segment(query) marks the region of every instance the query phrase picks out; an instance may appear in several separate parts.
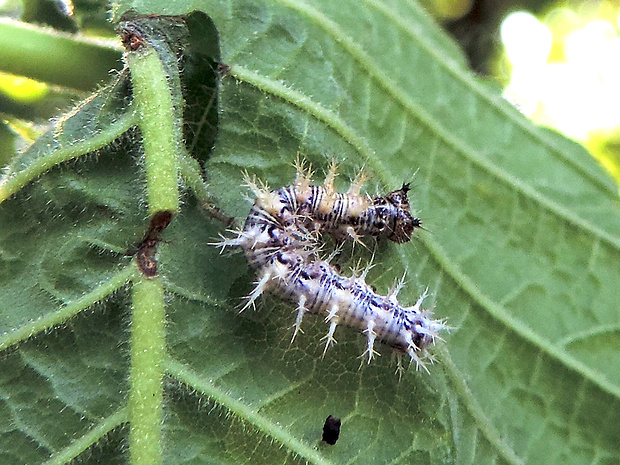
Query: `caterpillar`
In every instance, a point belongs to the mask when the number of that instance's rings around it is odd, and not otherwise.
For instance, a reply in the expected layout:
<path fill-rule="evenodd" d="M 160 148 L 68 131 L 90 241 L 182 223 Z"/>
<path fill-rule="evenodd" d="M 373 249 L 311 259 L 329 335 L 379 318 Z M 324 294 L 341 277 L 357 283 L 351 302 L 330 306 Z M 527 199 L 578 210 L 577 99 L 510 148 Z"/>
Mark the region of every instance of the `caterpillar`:
<path fill-rule="evenodd" d="M 323 356 L 334 341 L 334 334 L 338 325 L 345 325 L 356 329 L 366 336 L 367 342 L 364 354 L 370 362 L 376 353 L 374 346 L 376 340 L 390 346 L 396 353 L 400 364 L 402 354 L 407 354 L 416 367 L 425 367 L 423 360 L 445 326 L 442 321 L 431 319 L 431 310 L 422 310 L 426 290 L 413 306 L 405 307 L 398 302 L 397 295 L 403 285 L 402 281 L 384 297 L 364 281 L 369 268 L 350 277 L 343 276 L 338 268 L 330 263 L 334 255 L 323 259 L 320 252 L 321 234 L 329 234 L 338 241 L 352 240 L 360 243 L 363 236 L 384 237 L 398 244 L 408 242 L 416 228 L 421 228 L 421 221 L 411 214 L 408 198 L 409 183 L 383 196 L 360 195 L 367 178 L 362 172 L 353 180 L 347 192 L 341 194 L 335 190 L 336 164 L 331 165 L 323 185 L 312 185 L 312 169 L 298 161 L 296 181 L 291 185 L 274 190 L 246 176 L 246 181 L 256 198 L 243 227 L 231 238 L 222 237 L 221 243 L 213 244 L 223 247 L 241 247 L 250 266 L 255 269 L 258 279 L 242 310 L 255 305 L 255 301 L 265 292 L 270 292 L 296 304 L 296 319 L 291 343 L 301 330 L 302 320 L 306 313 L 322 315 L 329 324 Z"/>

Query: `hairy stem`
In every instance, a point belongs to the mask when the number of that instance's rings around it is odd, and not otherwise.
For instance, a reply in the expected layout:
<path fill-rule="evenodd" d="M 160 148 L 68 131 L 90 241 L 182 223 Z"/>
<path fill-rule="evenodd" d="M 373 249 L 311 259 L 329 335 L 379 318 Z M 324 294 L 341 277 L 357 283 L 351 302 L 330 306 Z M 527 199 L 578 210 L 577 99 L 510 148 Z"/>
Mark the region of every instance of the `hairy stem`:
<path fill-rule="evenodd" d="M 179 206 L 178 193 L 178 164 L 177 155 L 181 142 L 181 126 L 176 117 L 171 90 L 170 85 L 177 87 L 180 95 L 180 84 L 177 76 L 167 76 L 162 63 L 155 49 L 146 45 L 139 50 L 128 54 L 127 61 L 130 69 L 133 86 L 134 98 L 140 117 L 139 125 L 143 138 L 149 214 L 153 215 L 159 211 L 177 212 Z"/>
<path fill-rule="evenodd" d="M 159 236 L 179 207 L 179 164 L 178 155 L 182 148 L 182 95 L 176 56 L 165 40 L 160 40 L 147 24 L 127 24 L 126 39 L 133 33 L 140 43 L 125 56 L 130 71 L 133 90 L 133 103 L 137 109 L 143 147 L 148 209 L 151 217 L 151 229 L 148 239 L 142 245 L 142 258 L 156 264 L 155 254 Z M 131 336 L 130 403 L 130 461 L 132 465 L 157 465 L 162 463 L 162 389 L 163 367 L 165 352 L 165 325 L 166 311 L 162 278 L 156 275 L 156 265 L 151 275 L 147 275 L 142 267 L 143 276 L 133 284 L 133 311 Z M 164 224 L 153 225 L 162 214 L 168 219 Z"/>
<path fill-rule="evenodd" d="M 133 284 L 133 315 L 131 325 L 131 357 L 130 380 L 129 416 L 131 426 L 130 433 L 130 459 L 132 465 L 157 465 L 162 463 L 161 429 L 163 392 L 162 384 L 165 349 L 165 313 L 164 292 L 161 277 L 150 278 L 142 277 Z"/>

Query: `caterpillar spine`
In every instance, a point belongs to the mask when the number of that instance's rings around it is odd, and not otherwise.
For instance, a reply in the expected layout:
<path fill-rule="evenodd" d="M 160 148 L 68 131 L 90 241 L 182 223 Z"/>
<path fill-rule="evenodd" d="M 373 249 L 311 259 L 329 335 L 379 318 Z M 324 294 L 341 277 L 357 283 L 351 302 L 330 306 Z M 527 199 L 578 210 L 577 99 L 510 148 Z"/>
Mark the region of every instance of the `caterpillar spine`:
<path fill-rule="evenodd" d="M 247 184 L 257 197 L 243 226 L 233 238 L 224 238 L 217 244 L 223 248 L 232 246 L 241 248 L 258 278 L 242 310 L 254 305 L 257 299 L 265 292 L 270 292 L 296 304 L 296 316 L 291 343 L 301 330 L 302 319 L 307 313 L 323 315 L 329 325 L 324 352 L 335 342 L 334 333 L 340 324 L 357 329 L 367 337 L 365 354 L 369 363 L 377 352 L 373 348 L 377 340 L 394 349 L 399 358 L 406 353 L 417 366 L 425 368 L 423 360 L 445 326 L 443 321 L 431 319 L 431 311 L 422 309 L 422 304 L 427 294 L 426 290 L 412 306 L 406 307 L 398 302 L 397 296 L 403 285 L 402 279 L 385 297 L 379 294 L 364 281 L 369 267 L 359 275 L 343 276 L 330 262 L 332 257 L 320 258 L 320 234 L 328 234 L 340 241 L 350 239 L 360 243 L 363 236 L 384 236 L 397 244 L 409 241 L 415 229 L 421 227 L 421 222 L 411 214 L 407 193 L 410 189 L 408 184 L 383 196 L 361 195 L 361 190 L 367 178 L 363 173 L 357 176 L 346 193 L 338 193 L 334 187 L 336 164 L 331 165 L 323 185 L 312 185 L 312 172 L 298 162 L 296 179 L 293 184 L 272 191 L 265 185 L 246 177 Z"/>

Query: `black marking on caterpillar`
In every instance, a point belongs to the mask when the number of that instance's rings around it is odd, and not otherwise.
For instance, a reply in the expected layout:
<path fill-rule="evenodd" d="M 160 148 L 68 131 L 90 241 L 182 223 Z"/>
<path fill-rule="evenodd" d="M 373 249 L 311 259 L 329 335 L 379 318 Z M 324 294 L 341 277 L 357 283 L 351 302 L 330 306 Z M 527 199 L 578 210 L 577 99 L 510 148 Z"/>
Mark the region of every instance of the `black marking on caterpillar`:
<path fill-rule="evenodd" d="M 429 318 L 432 311 L 421 308 L 426 292 L 410 307 L 401 306 L 396 297 L 403 285 L 402 281 L 384 297 L 364 281 L 369 268 L 360 274 L 347 277 L 341 275 L 338 268 L 330 264 L 331 257 L 324 259 L 319 254 L 321 233 L 326 233 L 338 240 L 352 239 L 359 243 L 363 236 L 384 236 L 398 244 L 409 241 L 415 228 L 421 228 L 421 221 L 411 214 L 408 198 L 409 183 L 384 196 L 369 197 L 359 194 L 367 178 L 362 174 L 358 175 L 346 193 L 338 193 L 333 186 L 337 168 L 333 163 L 322 186 L 312 185 L 312 172 L 298 162 L 295 184 L 275 190 L 246 177 L 247 184 L 257 197 L 242 230 L 236 231 L 236 238 L 224 238 L 217 245 L 223 248 L 233 246 L 242 248 L 249 263 L 256 270 L 258 280 L 242 311 L 253 305 L 260 295 L 268 291 L 295 303 L 297 312 L 292 341 L 301 330 L 302 319 L 306 313 L 323 315 L 329 326 L 324 353 L 335 340 L 334 333 L 339 323 L 354 328 L 367 336 L 367 347 L 364 353 L 369 363 L 375 354 L 374 343 L 379 341 L 393 348 L 397 354 L 400 368 L 401 354 L 407 354 L 417 367 L 425 367 L 422 360 L 445 326 L 443 322 Z"/>

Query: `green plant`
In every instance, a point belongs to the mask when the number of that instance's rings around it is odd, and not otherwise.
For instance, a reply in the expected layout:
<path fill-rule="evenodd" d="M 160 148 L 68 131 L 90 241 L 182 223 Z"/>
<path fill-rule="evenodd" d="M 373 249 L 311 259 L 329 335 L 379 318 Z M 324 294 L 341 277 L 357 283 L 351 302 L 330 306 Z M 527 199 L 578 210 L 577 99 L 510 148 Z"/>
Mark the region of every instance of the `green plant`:
<path fill-rule="evenodd" d="M 617 463 L 617 444 L 620 359 L 617 312 L 620 247 L 617 188 L 582 148 L 546 130 L 533 126 L 467 70 L 460 53 L 416 4 L 409 1 L 361 1 L 348 8 L 337 2 L 302 3 L 290 0 L 225 0 L 197 2 L 125 2 L 114 5 L 115 19 L 134 9 L 121 31 L 127 48 L 128 69 L 11 161 L 0 188 L 0 347 L 3 351 L 0 372 L 0 463 L 59 463 L 76 458 L 89 463 L 207 463 Z M 256 312 L 235 310 L 254 279 L 242 256 L 222 256 L 207 244 L 226 228 L 222 215 L 241 221 L 249 208 L 240 185 L 244 169 L 277 186 L 290 183 L 297 151 L 321 169 L 331 157 L 342 161 L 343 176 L 351 176 L 363 164 L 373 175 L 374 187 L 390 188 L 413 179 L 413 201 L 428 230 L 410 245 L 379 244 L 369 281 L 384 289 L 409 269 L 402 300 L 412 302 L 428 284 L 437 314 L 455 328 L 439 349 L 430 376 L 410 369 L 400 381 L 384 347 L 380 359 L 359 369 L 363 337 L 340 328 L 337 345 L 321 360 L 324 323 L 308 318 L 305 334 L 289 345 L 294 316 L 291 306 L 269 298 Z M 320 444 L 321 427 L 328 414 L 343 418 L 341 438 L 335 446 Z M 216 115 L 212 61 L 222 62 Z M 172 220 L 159 237 L 161 212 L 172 212 Z M 164 377 L 163 413 L 159 410 L 161 373 Z M 177 18 L 135 15 L 187 15 L 181 24 Z"/>

